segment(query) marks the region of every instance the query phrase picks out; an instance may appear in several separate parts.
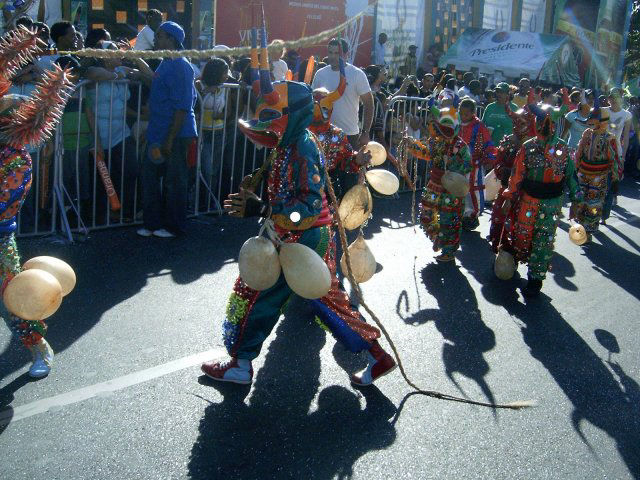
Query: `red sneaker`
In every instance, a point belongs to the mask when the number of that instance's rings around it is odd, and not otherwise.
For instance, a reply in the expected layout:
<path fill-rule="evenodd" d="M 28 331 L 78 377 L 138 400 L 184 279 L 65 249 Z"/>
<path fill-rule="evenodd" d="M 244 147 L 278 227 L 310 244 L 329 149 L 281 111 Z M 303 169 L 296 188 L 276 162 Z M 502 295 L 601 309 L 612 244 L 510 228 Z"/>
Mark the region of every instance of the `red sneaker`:
<path fill-rule="evenodd" d="M 368 351 L 369 361 L 369 365 L 362 371 L 352 375 L 350 379 L 354 385 L 363 386 L 368 386 L 381 377 L 393 371 L 397 366 L 395 361 L 391 355 L 384 351 L 376 340 Z"/>
<path fill-rule="evenodd" d="M 253 371 L 251 361 L 232 357 L 226 360 L 213 360 L 202 364 L 201 369 L 204 374 L 213 380 L 233 383 L 247 385 L 252 383 Z"/>

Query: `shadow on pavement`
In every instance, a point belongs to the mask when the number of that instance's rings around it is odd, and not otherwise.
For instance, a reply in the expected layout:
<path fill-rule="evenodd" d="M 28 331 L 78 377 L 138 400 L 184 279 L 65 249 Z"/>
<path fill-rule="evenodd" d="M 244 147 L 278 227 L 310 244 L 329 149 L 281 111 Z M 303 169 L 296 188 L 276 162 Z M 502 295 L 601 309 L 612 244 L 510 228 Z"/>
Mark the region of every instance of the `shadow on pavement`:
<path fill-rule="evenodd" d="M 321 363 L 319 353 L 325 343 L 325 334 L 311 321 L 313 317 L 309 310 L 309 321 L 288 315 L 277 328 L 275 340 L 271 343 L 262 368 L 258 371 L 247 403 L 247 387 L 210 383 L 224 397 L 221 403 L 210 402 L 200 423 L 198 438 L 192 449 L 189 465 L 189 477 L 195 479 L 236 479 L 295 478 L 316 479 L 351 478 L 356 460 L 370 451 L 387 448 L 395 441 L 396 431 L 389 421 L 396 411 L 395 406 L 375 387 L 360 390 L 367 405 L 362 409 L 357 391 L 336 385 L 322 389 L 314 402 L 320 383 Z"/>
<path fill-rule="evenodd" d="M 406 291 L 399 295 L 396 312 L 407 324 L 416 326 L 432 321 L 444 338 L 442 356 L 446 374 L 461 392 L 466 395 L 462 388 L 454 378 L 454 374 L 458 373 L 476 382 L 489 402 L 495 403 L 493 394 L 485 378 L 490 369 L 483 355 L 495 347 L 495 334 L 482 320 L 475 294 L 468 281 L 458 267 L 452 264 L 442 264 L 430 263 L 422 270 L 422 281 L 428 291 L 437 300 L 438 308 L 430 309 L 423 309 L 408 317 L 404 317 L 401 311 L 403 301 L 406 301 Z"/>
<path fill-rule="evenodd" d="M 520 303 L 516 291 L 495 290 L 494 301 L 502 304 L 509 313 L 523 322 L 522 333 L 524 341 L 530 349 L 531 355 L 546 368 L 573 406 L 571 417 L 573 427 L 584 443 L 591 447 L 581 428 L 582 423 L 586 421 L 607 433 L 615 442 L 619 453 L 634 478 L 640 478 L 640 419 L 637 410 L 640 399 L 640 390 L 637 383 L 628 376 L 617 363 L 602 360 L 567 322 L 544 294 L 527 304 Z"/>
<path fill-rule="evenodd" d="M 104 313 L 137 294 L 146 286 L 149 278 L 161 275 L 170 275 L 176 284 L 187 284 L 195 281 L 206 274 L 216 272 L 227 263 L 234 262 L 239 249 L 236 233 L 232 237 L 224 232 L 224 227 L 231 224 L 231 218 L 206 224 L 200 221 L 189 221 L 189 230 L 186 236 L 173 239 L 144 238 L 136 235 L 136 228 L 123 228 L 92 233 L 87 241 L 73 245 L 53 244 L 50 239 L 18 240 L 22 263 L 33 256 L 50 255 L 63 259 L 74 268 L 77 278 L 75 290 L 65 298 L 59 311 L 47 320 L 48 328 L 47 339 L 57 353 L 63 351 L 88 332 L 101 320 Z M 0 381 L 30 362 L 30 354 L 13 338 L 6 348 L 0 355 Z M 247 230 L 247 236 L 255 230 L 255 223 L 235 222 L 232 228 Z"/>

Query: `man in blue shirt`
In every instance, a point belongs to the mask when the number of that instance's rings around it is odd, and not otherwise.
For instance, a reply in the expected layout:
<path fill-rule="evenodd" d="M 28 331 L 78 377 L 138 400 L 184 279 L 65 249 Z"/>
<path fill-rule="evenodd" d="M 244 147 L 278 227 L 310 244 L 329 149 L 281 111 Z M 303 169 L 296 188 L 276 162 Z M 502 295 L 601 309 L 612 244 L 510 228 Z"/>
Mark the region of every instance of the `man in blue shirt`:
<path fill-rule="evenodd" d="M 186 58 L 181 57 L 174 59 L 163 59 L 153 77 L 149 102 L 150 114 L 147 136 L 147 152 L 143 160 L 143 211 L 144 227 L 138 230 L 138 235 L 168 238 L 185 232 L 188 194 L 188 170 L 187 157 L 189 150 L 197 136 L 194 108 L 196 97 L 194 82 L 194 70 Z M 178 24 L 169 21 L 161 24 L 156 31 L 154 43 L 155 50 L 182 50 L 185 36 L 184 30 Z M 160 177 L 164 177 L 161 190 Z"/>

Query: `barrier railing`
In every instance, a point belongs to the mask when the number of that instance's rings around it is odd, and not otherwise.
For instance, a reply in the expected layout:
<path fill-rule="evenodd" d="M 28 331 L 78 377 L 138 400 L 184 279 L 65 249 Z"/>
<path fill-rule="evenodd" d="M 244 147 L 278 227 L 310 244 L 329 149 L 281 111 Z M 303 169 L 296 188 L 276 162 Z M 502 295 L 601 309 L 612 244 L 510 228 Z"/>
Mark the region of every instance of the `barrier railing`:
<path fill-rule="evenodd" d="M 50 234 L 60 231 L 71 241 L 74 233 L 141 223 L 142 215 L 141 169 L 146 149 L 145 137 L 148 112 L 145 106 L 148 90 L 139 82 L 119 80 L 106 82 L 83 81 L 78 84 L 52 140 L 33 153 L 33 185 L 18 218 L 18 236 L 29 236 Z M 237 189 L 243 177 L 256 169 L 266 160 L 267 149 L 259 149 L 237 130 L 237 119 L 250 117 L 255 100 L 252 89 L 235 84 L 226 84 L 216 91 L 198 92 L 195 109 L 198 131 L 196 163 L 190 174 L 188 206 L 190 216 L 222 213 L 221 200 Z M 395 155 L 410 114 L 419 116 L 421 125 L 425 124 L 428 99 L 404 96 L 395 98 L 386 106 L 376 98 L 374 119 L 382 119 L 381 140 Z M 422 184 L 427 175 L 426 168 L 419 162 L 419 177 Z M 29 86 L 22 86 L 21 92 L 28 93 Z M 116 209 L 114 197 L 121 207 Z"/>
<path fill-rule="evenodd" d="M 66 108 L 54 138 L 38 151 L 33 152 L 33 185 L 18 218 L 19 236 L 44 235 L 62 231 L 70 241 L 74 232 L 81 232 L 141 223 L 142 219 L 141 171 L 142 159 L 146 152 L 145 134 L 148 114 L 143 107 L 147 93 L 141 83 L 124 80 L 104 82 L 83 81 L 78 84 Z M 198 91 L 195 110 L 198 128 L 198 137 L 196 163 L 190 176 L 188 207 L 191 216 L 223 212 L 220 199 L 237 189 L 243 177 L 259 167 L 266 158 L 266 149 L 259 149 L 237 130 L 237 119 L 248 116 L 255 99 L 250 88 L 234 84 L 224 84 L 220 90 L 222 121 L 214 127 L 205 125 L 208 107 L 206 93 L 203 97 Z M 117 198 L 120 208 L 114 208 L 113 198 Z M 102 177 L 106 171 L 106 185 Z"/>

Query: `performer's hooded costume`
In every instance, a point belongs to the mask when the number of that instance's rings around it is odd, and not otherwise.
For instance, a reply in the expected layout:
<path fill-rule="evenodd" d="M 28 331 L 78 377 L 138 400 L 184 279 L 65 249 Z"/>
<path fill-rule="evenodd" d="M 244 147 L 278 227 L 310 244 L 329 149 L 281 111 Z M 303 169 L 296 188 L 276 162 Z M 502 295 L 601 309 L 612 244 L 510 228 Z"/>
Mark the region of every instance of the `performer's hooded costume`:
<path fill-rule="evenodd" d="M 0 42 L 0 286 L 0 295 L 13 278 L 21 271 L 19 255 L 15 239 L 18 213 L 32 185 L 32 161 L 24 145 L 38 145 L 51 134 L 66 102 L 71 84 L 64 70 L 47 71 L 31 97 L 7 94 L 11 85 L 11 78 L 21 66 L 32 60 L 39 51 L 37 33 L 21 28 L 7 34 Z M 34 362 L 28 373 L 35 378 L 44 377 L 49 373 L 54 353 L 44 338 L 47 328 L 45 322 L 25 320 L 13 316 L 12 329 L 32 354 Z"/>
<path fill-rule="evenodd" d="M 493 204 L 491 217 L 490 240 L 494 252 L 498 254 L 498 247 L 502 248 L 513 254 L 509 241 L 509 227 L 505 227 L 505 222 L 510 226 L 514 221 L 512 209 L 507 212 L 502 211 L 505 199 L 504 192 L 507 187 L 516 156 L 524 142 L 536 135 L 535 126 L 535 116 L 529 111 L 528 106 L 513 113 L 507 104 L 507 112 L 513 121 L 514 132 L 502 139 L 498 147 L 496 163 L 494 169 L 496 175 L 502 185 L 497 197 Z M 533 96 L 530 94 L 530 103 L 533 103 Z"/>
<path fill-rule="evenodd" d="M 442 185 L 441 180 L 446 171 L 452 171 L 466 176 L 471 170 L 471 156 L 468 147 L 458 134 L 459 128 L 459 120 L 457 111 L 453 106 L 439 110 L 432 106 L 432 112 L 435 119 L 434 126 L 430 125 L 431 135 L 426 144 L 414 139 L 407 139 L 410 143 L 408 149 L 410 153 L 419 158 L 430 161 L 429 182 L 425 188 L 421 202 L 420 222 L 427 235 L 433 243 L 433 248 L 436 252 L 442 250 L 442 255 L 436 258 L 440 261 L 453 261 L 453 254 L 459 247 L 461 224 L 464 208 L 464 197 L 458 197 L 446 191 Z"/>
<path fill-rule="evenodd" d="M 523 144 L 516 157 L 507 189 L 503 193 L 504 197 L 511 202 L 514 220 L 509 229 L 510 247 L 514 256 L 517 261 L 528 262 L 528 283 L 523 292 L 526 296 L 534 296 L 538 294 L 548 271 L 553 253 L 555 236 L 559 216 L 562 206 L 565 187 L 568 187 L 571 200 L 575 201 L 580 197 L 574 163 L 570 158 L 569 150 L 562 140 L 558 139 L 555 122 L 561 114 L 560 110 L 547 105 L 540 107 L 532 104 L 527 107 L 536 117 L 536 136 Z"/>
<path fill-rule="evenodd" d="M 395 368 L 395 361 L 378 345 L 379 329 L 365 322 L 361 315 L 350 307 L 347 294 L 342 289 L 336 275 L 335 243 L 332 228 L 332 218 L 325 192 L 325 158 L 312 134 L 306 129 L 311 123 L 314 110 L 313 92 L 306 84 L 289 81 L 270 83 L 265 36 L 263 31 L 260 73 L 260 81 L 255 77 L 254 88 L 260 96 L 254 120 L 249 121 L 239 120 L 240 129 L 254 142 L 273 149 L 267 171 L 267 198 L 258 209 L 261 215 L 270 217 L 281 240 L 287 243 L 300 243 L 314 250 L 326 263 L 332 275 L 331 289 L 322 299 L 310 300 L 321 323 L 349 350 L 356 353 L 366 350 L 370 353 L 370 367 L 350 378 L 354 384 L 366 385 Z M 257 291 L 248 287 L 241 278 L 237 279 L 229 300 L 222 335 L 231 360 L 206 362 L 202 367 L 204 373 L 215 380 L 246 384 L 252 381 L 251 361 L 258 356 L 263 343 L 275 326 L 293 293 L 282 273 L 275 286 L 263 291 Z M 254 72 L 257 65 L 257 54 L 254 49 L 251 56 Z"/>
<path fill-rule="evenodd" d="M 585 130 L 576 151 L 579 184 L 583 197 L 575 206 L 574 213 L 576 220 L 583 225 L 586 231 L 590 234 L 598 230 L 599 223 L 603 216 L 603 209 L 609 185 L 616 190 L 619 179 L 618 156 L 616 137 L 608 132 L 609 112 L 597 106 L 592 111 L 587 121 L 594 126 Z"/>
<path fill-rule="evenodd" d="M 496 160 L 496 150 L 491 139 L 491 136 L 487 128 L 475 114 L 470 122 L 461 124 L 460 136 L 470 149 L 472 167 L 469 178 L 470 191 L 465 198 L 464 220 L 465 228 L 475 228 L 478 223 L 477 218 L 483 210 L 485 205 L 484 187 L 484 180 L 485 172 L 492 168 Z"/>

